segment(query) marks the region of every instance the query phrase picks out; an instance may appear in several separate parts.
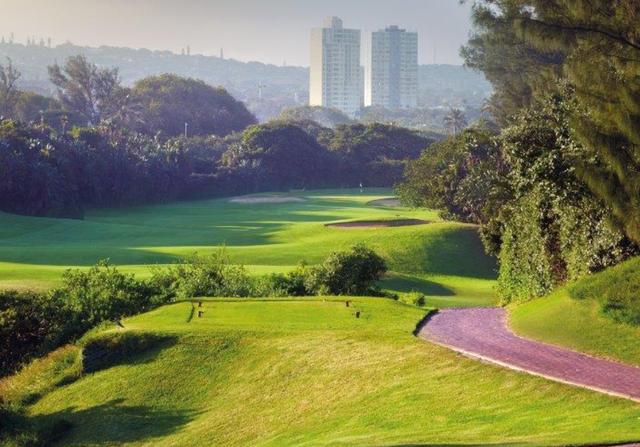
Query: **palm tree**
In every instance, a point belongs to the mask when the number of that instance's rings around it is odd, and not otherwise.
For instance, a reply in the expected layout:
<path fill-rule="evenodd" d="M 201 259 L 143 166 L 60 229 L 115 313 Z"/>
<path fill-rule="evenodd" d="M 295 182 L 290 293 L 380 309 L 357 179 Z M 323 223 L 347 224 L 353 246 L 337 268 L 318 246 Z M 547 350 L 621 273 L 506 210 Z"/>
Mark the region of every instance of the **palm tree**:
<path fill-rule="evenodd" d="M 443 120 L 445 127 L 450 130 L 453 135 L 455 135 L 461 131 L 466 127 L 468 123 L 463 111 L 457 108 L 451 108 L 445 116 Z"/>

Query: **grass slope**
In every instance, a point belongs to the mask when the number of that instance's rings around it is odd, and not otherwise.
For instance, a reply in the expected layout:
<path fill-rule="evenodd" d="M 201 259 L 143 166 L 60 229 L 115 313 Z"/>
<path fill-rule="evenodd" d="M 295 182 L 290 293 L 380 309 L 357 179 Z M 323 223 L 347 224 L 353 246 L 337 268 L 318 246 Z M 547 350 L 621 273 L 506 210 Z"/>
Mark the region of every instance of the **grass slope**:
<path fill-rule="evenodd" d="M 614 294 L 618 286 L 616 280 L 621 272 L 627 274 L 636 274 L 640 268 L 640 259 L 635 259 L 626 263 L 582 280 L 575 285 L 560 289 L 549 296 L 515 306 L 510 309 L 511 324 L 515 331 L 522 335 L 550 343 L 562 345 L 581 351 L 633 364 L 640 365 L 640 327 L 617 322 L 602 313 L 600 297 L 595 292 L 607 286 Z M 570 287 L 578 287 L 586 298 L 580 299 L 571 298 Z"/>
<path fill-rule="evenodd" d="M 468 225 L 441 221 L 434 212 L 367 205 L 369 201 L 389 196 L 390 190 L 379 189 L 362 194 L 353 190 L 307 192 L 298 194 L 307 200 L 297 203 L 265 204 L 239 204 L 220 199 L 121 209 L 108 209 L 88 212 L 84 220 L 34 218 L 0 213 L 0 288 L 45 288 L 54 285 L 66 268 L 91 266 L 99 259 L 107 258 L 127 271 L 143 276 L 149 273 L 145 264 L 166 264 L 196 252 L 207 253 L 225 244 L 234 262 L 245 264 L 255 274 L 290 270 L 302 259 L 315 264 L 331 252 L 364 240 L 388 260 L 392 273 L 383 286 L 399 291 L 422 291 L 431 297 L 430 305 L 484 305 L 493 303 L 494 262 L 485 256 L 475 228 Z M 346 220 L 388 220 L 398 218 L 416 218 L 435 222 L 428 225 L 367 229 L 326 228 L 325 223 Z"/>
<path fill-rule="evenodd" d="M 191 318 L 191 303 L 178 303 L 125 321 L 126 330 L 170 336 L 174 342 L 131 358 L 127 362 L 83 377 L 73 383 L 58 387 L 30 407 L 31 417 L 42 422 L 62 417 L 75 425 L 61 445 L 151 445 L 155 446 L 212 445 L 298 446 L 341 445 L 522 444 L 532 445 L 591 444 L 640 440 L 640 405 L 472 361 L 413 337 L 411 332 L 425 312 L 390 300 L 356 298 L 348 309 L 342 300 L 240 301 L 206 301 L 203 318 Z M 355 308 L 363 313 L 359 320 L 353 316 Z M 19 387 L 29 388 L 28 380 L 22 379 Z"/>

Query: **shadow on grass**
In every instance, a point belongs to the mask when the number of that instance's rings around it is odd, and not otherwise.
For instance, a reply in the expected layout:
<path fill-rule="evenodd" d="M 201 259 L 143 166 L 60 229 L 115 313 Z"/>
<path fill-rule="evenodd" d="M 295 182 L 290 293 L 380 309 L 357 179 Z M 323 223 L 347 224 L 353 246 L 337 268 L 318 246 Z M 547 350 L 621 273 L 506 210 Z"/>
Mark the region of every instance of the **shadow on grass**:
<path fill-rule="evenodd" d="M 83 348 L 83 371 L 87 373 L 95 372 L 123 364 L 135 365 L 153 362 L 161 351 L 169 348 L 177 343 L 179 337 L 142 332 L 127 331 L 110 333 L 88 341 Z"/>
<path fill-rule="evenodd" d="M 118 445 L 131 442 L 146 441 L 170 435 L 197 417 L 198 412 L 169 409 L 161 409 L 138 405 L 126 405 L 123 399 L 114 399 L 103 404 L 87 408 L 69 407 L 60 411 L 45 415 L 32 417 L 28 420 L 39 432 L 47 434 L 47 439 L 59 439 L 59 446 L 68 443 L 80 443 L 90 445 Z"/>
<path fill-rule="evenodd" d="M 419 292 L 429 296 L 454 296 L 456 295 L 454 291 L 436 282 L 407 275 L 398 274 L 395 274 L 379 282 L 380 287 L 397 292 L 407 293 L 412 292 Z"/>

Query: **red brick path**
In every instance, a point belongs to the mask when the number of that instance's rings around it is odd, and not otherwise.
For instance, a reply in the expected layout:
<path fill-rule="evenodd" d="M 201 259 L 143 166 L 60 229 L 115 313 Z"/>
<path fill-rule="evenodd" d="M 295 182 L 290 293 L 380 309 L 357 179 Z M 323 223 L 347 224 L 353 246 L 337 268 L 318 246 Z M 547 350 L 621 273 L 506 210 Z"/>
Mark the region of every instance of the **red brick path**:
<path fill-rule="evenodd" d="M 559 347 L 530 340 L 517 336 L 507 327 L 505 310 L 498 308 L 444 309 L 431 317 L 420 331 L 418 336 L 474 358 L 545 377 L 549 379 L 583 387 L 640 402 L 640 368 L 597 358 Z"/>

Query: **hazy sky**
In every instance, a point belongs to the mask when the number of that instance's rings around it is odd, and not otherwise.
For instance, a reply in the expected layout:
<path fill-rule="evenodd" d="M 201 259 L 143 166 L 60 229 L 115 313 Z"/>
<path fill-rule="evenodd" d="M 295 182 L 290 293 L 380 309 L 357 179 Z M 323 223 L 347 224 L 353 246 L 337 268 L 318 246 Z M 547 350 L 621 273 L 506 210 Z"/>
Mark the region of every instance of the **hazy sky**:
<path fill-rule="evenodd" d="M 469 32 L 469 6 L 460 6 L 458 0 L 0 0 L 0 35 L 8 36 L 13 31 L 17 41 L 24 42 L 28 36 L 51 37 L 55 45 L 68 40 L 79 45 L 109 45 L 178 51 L 190 44 L 192 54 L 218 55 L 222 46 L 225 56 L 245 61 L 252 60 L 280 64 L 285 61 L 290 65 L 309 65 L 309 29 L 321 25 L 324 16 L 336 15 L 344 19 L 345 27 L 361 29 L 367 33 L 394 23 L 420 33 L 420 63 L 432 63 L 434 59 L 439 63 L 461 63 L 458 53 L 459 48 L 467 39 Z"/>

